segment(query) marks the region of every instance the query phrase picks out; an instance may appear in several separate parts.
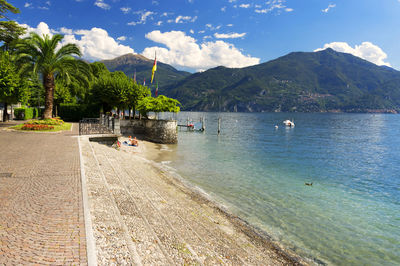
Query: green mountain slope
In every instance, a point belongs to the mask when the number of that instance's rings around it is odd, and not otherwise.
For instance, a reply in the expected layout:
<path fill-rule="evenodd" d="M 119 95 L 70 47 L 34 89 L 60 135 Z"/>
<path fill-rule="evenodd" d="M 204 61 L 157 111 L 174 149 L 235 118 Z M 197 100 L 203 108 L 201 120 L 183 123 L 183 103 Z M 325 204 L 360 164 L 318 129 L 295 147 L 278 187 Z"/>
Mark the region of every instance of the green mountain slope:
<path fill-rule="evenodd" d="M 146 84 L 150 84 L 151 76 L 151 71 L 153 66 L 154 60 L 147 59 L 147 58 L 141 55 L 135 54 L 127 54 L 111 60 L 107 60 L 99 61 L 105 64 L 109 71 L 113 72 L 116 71 L 121 71 L 125 73 L 128 77 L 133 77 L 136 68 L 136 78 L 139 83 L 143 83 L 143 80 L 146 79 Z M 160 87 L 167 86 L 173 84 L 186 77 L 191 73 L 183 71 L 179 71 L 167 64 L 157 61 L 157 70 L 155 76 L 155 82 L 159 82 L 158 83 Z"/>
<path fill-rule="evenodd" d="M 178 99 L 183 105 L 183 110 L 214 111 L 242 111 L 246 112 L 279 111 L 291 111 L 314 112 L 328 111 L 361 112 L 385 112 L 400 111 L 400 72 L 388 67 L 378 66 L 362 59 L 348 54 L 337 52 L 331 49 L 318 52 L 296 52 L 265 63 L 249 67 L 237 69 L 221 67 L 214 68 L 204 72 L 191 75 L 173 85 L 161 88 L 160 93 Z"/>

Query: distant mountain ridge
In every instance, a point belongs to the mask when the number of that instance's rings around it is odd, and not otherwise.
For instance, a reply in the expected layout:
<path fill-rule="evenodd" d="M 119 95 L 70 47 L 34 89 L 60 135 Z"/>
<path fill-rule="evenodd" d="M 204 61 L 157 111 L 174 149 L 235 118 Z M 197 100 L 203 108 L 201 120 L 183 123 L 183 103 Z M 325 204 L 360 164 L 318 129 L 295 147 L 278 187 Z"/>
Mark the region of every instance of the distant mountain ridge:
<path fill-rule="evenodd" d="M 349 54 L 337 52 L 331 49 L 327 49 L 319 52 L 294 52 L 271 61 L 257 65 L 244 68 L 233 68 L 217 67 L 201 73 L 196 73 L 187 77 L 176 84 L 161 89 L 160 93 L 178 99 L 183 105 L 183 110 L 207 111 L 274 112 L 379 112 L 389 112 L 394 113 L 400 111 L 400 72 L 385 66 L 379 66 Z"/>
<path fill-rule="evenodd" d="M 136 68 L 136 80 L 141 84 L 145 79 L 147 84 L 150 84 L 151 74 L 152 66 L 153 68 L 154 59 L 149 59 L 141 55 L 137 54 L 126 54 L 111 60 L 103 60 L 99 62 L 103 62 L 110 72 L 121 71 L 125 73 L 128 77 L 133 77 Z M 183 71 L 180 71 L 169 65 L 158 61 L 157 64 L 157 70 L 155 76 L 155 82 L 158 82 L 160 86 L 167 86 L 173 84 L 190 75 L 191 73 Z"/>
<path fill-rule="evenodd" d="M 261 64 L 243 68 L 228 68 L 220 66 L 200 73 L 191 73 L 177 70 L 172 66 L 159 62 L 157 64 L 156 80 L 159 84 L 159 93 L 179 100 L 182 104 L 182 110 L 199 111 L 261 112 L 382 112 L 393 113 L 400 112 L 400 72 L 387 66 L 378 66 L 353 55 L 334 51 L 330 48 L 317 52 L 295 52 Z M 140 55 L 128 54 L 113 59 L 102 61 L 110 71 L 123 71 L 131 78 L 136 68 L 138 82 L 142 82 L 146 77 L 146 84 L 150 80 L 153 61 Z"/>

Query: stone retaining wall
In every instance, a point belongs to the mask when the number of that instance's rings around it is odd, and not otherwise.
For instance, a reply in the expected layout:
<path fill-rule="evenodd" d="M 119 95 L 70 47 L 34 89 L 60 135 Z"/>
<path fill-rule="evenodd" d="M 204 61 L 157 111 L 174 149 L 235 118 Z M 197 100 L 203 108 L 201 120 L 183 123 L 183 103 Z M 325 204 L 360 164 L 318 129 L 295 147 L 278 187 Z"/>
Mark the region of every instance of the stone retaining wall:
<path fill-rule="evenodd" d="M 141 120 L 135 119 L 133 120 L 120 120 L 120 130 L 122 135 L 131 135 L 131 136 L 140 134 L 144 136 L 147 140 L 158 143 L 167 144 L 175 144 L 178 142 L 177 135 L 177 120 L 157 120 L 143 119 Z"/>

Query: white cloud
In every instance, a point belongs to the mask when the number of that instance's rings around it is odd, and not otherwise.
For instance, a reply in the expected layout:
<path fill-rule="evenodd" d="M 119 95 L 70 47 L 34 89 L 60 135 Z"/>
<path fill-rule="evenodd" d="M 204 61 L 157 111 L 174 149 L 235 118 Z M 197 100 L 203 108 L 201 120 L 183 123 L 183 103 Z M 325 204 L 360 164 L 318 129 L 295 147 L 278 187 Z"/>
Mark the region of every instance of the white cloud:
<path fill-rule="evenodd" d="M 159 21 L 155 24 L 158 26 L 161 26 L 163 22 L 164 21 Z"/>
<path fill-rule="evenodd" d="M 162 62 L 176 66 L 190 68 L 198 70 L 202 70 L 222 65 L 228 67 L 243 67 L 258 64 L 261 59 L 244 55 L 233 45 L 223 41 L 209 42 L 198 44 L 196 40 L 181 31 L 173 31 L 167 32 L 153 31 L 145 34 L 145 38 L 164 45 L 168 48 L 160 47 L 151 47 L 145 48 L 142 54 L 147 57 L 153 56 L 155 51 L 157 51 L 157 56 Z"/>
<path fill-rule="evenodd" d="M 222 26 L 221 25 L 215 26 L 214 26 L 211 24 L 207 24 L 204 26 L 208 29 L 213 31 L 216 30 L 220 29 Z"/>
<path fill-rule="evenodd" d="M 34 32 L 41 36 L 45 35 L 49 35 L 52 36 L 56 31 L 50 29 L 46 23 L 42 22 L 40 22 L 35 29 L 26 24 L 18 24 L 21 26 L 26 28 L 27 30 L 25 34 L 20 37 L 24 38 L 28 37 L 30 32 Z"/>
<path fill-rule="evenodd" d="M 134 53 L 134 50 L 128 46 L 122 45 L 109 36 L 106 30 L 99 28 L 93 28 L 90 30 L 83 30 L 75 31 L 73 35 L 65 35 L 64 38 L 63 43 L 74 43 L 80 47 L 82 53 L 84 58 L 90 60 L 111 59 L 115 58 L 115 57 L 129 53 Z"/>
<path fill-rule="evenodd" d="M 223 34 L 215 33 L 214 36 L 215 37 L 219 39 L 237 38 L 241 38 L 245 36 L 247 34 L 245 33 L 237 33 Z"/>
<path fill-rule="evenodd" d="M 41 21 L 35 29 L 25 24 L 20 25 L 27 28 L 27 33 L 24 37 L 29 36 L 29 32 L 35 32 L 42 36 L 42 34 L 48 34 L 51 36 L 56 33 L 60 33 L 65 34 L 62 44 L 71 43 L 78 45 L 85 59 L 90 60 L 112 59 L 118 56 L 130 53 L 134 53 L 134 50 L 128 46 L 122 45 L 108 35 L 106 30 L 99 28 L 93 28 L 89 30 L 74 30 L 63 27 L 57 31 L 49 28 L 47 24 Z M 122 41 L 122 36 L 117 39 Z"/>
<path fill-rule="evenodd" d="M 32 3 L 30 3 L 26 2 L 24 5 L 25 8 L 28 8 L 32 6 Z"/>
<path fill-rule="evenodd" d="M 360 45 L 356 45 L 354 48 L 345 42 L 333 42 L 331 43 L 325 44 L 323 48 L 319 48 L 315 50 L 315 52 L 323 50 L 329 48 L 331 48 L 339 52 L 349 53 L 353 55 L 364 59 L 373 63 L 377 65 L 382 65 L 391 66 L 390 63 L 384 61 L 387 59 L 387 54 L 379 47 L 370 42 L 364 42 Z"/>
<path fill-rule="evenodd" d="M 123 7 L 119 9 L 125 14 L 129 13 L 131 10 L 131 8 L 129 7 Z"/>
<path fill-rule="evenodd" d="M 64 28 L 66 27 L 61 27 L 59 31 L 61 34 L 73 34 L 73 30 L 72 29 Z"/>
<path fill-rule="evenodd" d="M 225 26 L 230 27 L 234 26 L 232 25 L 234 24 L 228 24 Z"/>
<path fill-rule="evenodd" d="M 279 14 L 282 10 L 287 12 L 291 12 L 295 9 L 289 8 L 285 5 L 286 0 L 270 0 L 265 3 L 266 5 L 266 7 L 262 9 L 260 5 L 256 5 L 256 9 L 254 10 L 256 13 L 263 14 L 269 13 L 275 10 L 276 10 Z"/>
<path fill-rule="evenodd" d="M 221 8 L 221 11 L 224 12 L 226 11 L 226 6 L 225 6 Z M 399 1 L 400 1 L 400 0 L 399 0 Z"/>
<path fill-rule="evenodd" d="M 266 13 L 269 11 L 266 9 L 256 9 L 255 12 L 258 13 Z"/>
<path fill-rule="evenodd" d="M 192 22 L 195 22 L 197 20 L 197 16 L 193 17 L 189 16 L 183 16 L 179 15 L 177 18 L 176 16 L 175 23 L 179 24 L 178 23 Z"/>
<path fill-rule="evenodd" d="M 137 22 L 133 21 L 126 24 L 128 25 L 131 25 L 146 24 L 147 20 L 150 16 L 150 18 L 156 13 L 149 11 L 148 11 L 142 10 L 144 11 L 139 11 L 134 13 L 140 14 L 140 20 Z"/>
<path fill-rule="evenodd" d="M 191 19 L 191 17 L 189 16 L 183 16 L 179 15 L 177 18 L 176 16 L 175 23 L 183 23 L 183 21 L 186 21 Z"/>
<path fill-rule="evenodd" d="M 194 34 L 194 30 L 192 29 L 190 29 L 190 33 L 193 34 Z"/>
<path fill-rule="evenodd" d="M 250 7 L 250 4 L 243 4 L 239 5 L 239 7 L 243 8 L 247 8 L 246 9 Z"/>
<path fill-rule="evenodd" d="M 328 13 L 330 9 L 336 7 L 336 4 L 329 4 L 327 8 L 322 10 L 320 10 L 324 13 Z"/>
<path fill-rule="evenodd" d="M 104 4 L 104 0 L 96 0 L 94 4 L 96 6 L 105 10 L 109 10 L 111 7 L 111 6 L 105 3 Z"/>
<path fill-rule="evenodd" d="M 116 39 L 119 41 L 124 41 L 128 38 L 125 36 L 121 36 Z"/>

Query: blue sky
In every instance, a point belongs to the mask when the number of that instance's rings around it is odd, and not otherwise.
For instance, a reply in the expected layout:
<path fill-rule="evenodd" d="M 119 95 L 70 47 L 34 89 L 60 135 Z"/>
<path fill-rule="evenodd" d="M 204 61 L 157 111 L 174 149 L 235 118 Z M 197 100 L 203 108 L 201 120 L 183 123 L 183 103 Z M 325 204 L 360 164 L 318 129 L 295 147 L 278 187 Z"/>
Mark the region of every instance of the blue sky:
<path fill-rule="evenodd" d="M 10 17 L 18 22 L 39 33 L 61 33 L 65 35 L 64 42 L 73 42 L 80 46 L 85 58 L 92 61 L 103 59 L 110 59 L 130 52 L 142 54 L 152 59 L 156 50 L 158 60 L 170 64 L 179 69 L 198 71 L 221 65 L 229 67 L 242 67 L 268 61 L 294 51 L 304 51 L 311 52 L 322 48 L 331 47 L 339 51 L 350 53 L 380 65 L 388 65 L 400 71 L 400 0 L 263 0 L 149 0 L 145 1 L 131 0 L 8 0 L 12 4 L 20 9 L 21 13 Z"/>

